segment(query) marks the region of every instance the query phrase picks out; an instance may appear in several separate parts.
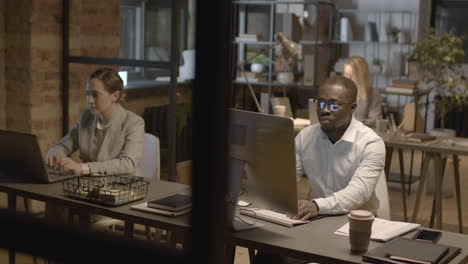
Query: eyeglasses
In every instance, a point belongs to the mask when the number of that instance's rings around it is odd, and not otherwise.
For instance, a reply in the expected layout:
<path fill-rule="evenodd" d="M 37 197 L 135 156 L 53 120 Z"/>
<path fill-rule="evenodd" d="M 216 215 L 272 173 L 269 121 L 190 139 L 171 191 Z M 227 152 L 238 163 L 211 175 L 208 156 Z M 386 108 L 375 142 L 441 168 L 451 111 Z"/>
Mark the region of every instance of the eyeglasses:
<path fill-rule="evenodd" d="M 317 102 L 320 109 L 321 110 L 326 109 L 324 108 L 328 105 L 329 110 L 334 112 L 339 110 L 340 107 L 345 104 L 352 104 L 355 102 L 347 103 L 334 103 L 328 102 L 324 100 L 315 100 L 315 102 Z"/>

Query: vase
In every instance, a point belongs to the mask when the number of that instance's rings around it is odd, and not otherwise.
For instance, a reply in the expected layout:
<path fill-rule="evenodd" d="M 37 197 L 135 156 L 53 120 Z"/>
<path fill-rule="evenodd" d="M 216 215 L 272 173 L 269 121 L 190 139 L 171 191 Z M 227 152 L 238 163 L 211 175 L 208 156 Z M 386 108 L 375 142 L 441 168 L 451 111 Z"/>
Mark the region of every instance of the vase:
<path fill-rule="evenodd" d="M 263 72 L 264 68 L 264 65 L 262 64 L 256 63 L 252 63 L 250 67 L 251 71 L 255 73 L 259 73 Z"/>
<path fill-rule="evenodd" d="M 277 79 L 279 83 L 284 83 L 282 84 L 288 83 L 292 83 L 294 80 L 294 76 L 292 72 L 279 72 L 277 76 Z"/>

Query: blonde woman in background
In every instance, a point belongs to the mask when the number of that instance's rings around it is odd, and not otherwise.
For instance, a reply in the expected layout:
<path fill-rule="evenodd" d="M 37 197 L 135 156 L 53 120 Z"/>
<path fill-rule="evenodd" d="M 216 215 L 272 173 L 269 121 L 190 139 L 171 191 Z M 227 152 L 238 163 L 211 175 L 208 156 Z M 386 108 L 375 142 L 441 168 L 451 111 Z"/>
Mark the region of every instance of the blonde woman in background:
<path fill-rule="evenodd" d="M 357 107 L 354 113 L 355 118 L 361 121 L 366 120 L 373 120 L 382 119 L 382 106 L 380 94 L 378 90 L 371 87 L 370 75 L 369 70 L 368 64 L 365 59 L 359 56 L 351 56 L 345 61 L 344 68 L 344 76 L 353 80 L 358 88 L 357 101 Z"/>

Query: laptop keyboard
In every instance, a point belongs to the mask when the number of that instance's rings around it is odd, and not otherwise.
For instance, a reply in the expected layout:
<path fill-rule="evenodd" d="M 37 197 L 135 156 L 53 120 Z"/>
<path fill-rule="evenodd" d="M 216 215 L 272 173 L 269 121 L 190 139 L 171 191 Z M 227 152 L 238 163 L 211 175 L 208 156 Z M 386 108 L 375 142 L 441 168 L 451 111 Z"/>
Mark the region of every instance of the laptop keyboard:
<path fill-rule="evenodd" d="M 65 180 L 76 176 L 71 173 L 64 174 L 60 174 L 54 167 L 46 165 L 46 168 L 49 179 L 50 182 L 60 180 Z"/>

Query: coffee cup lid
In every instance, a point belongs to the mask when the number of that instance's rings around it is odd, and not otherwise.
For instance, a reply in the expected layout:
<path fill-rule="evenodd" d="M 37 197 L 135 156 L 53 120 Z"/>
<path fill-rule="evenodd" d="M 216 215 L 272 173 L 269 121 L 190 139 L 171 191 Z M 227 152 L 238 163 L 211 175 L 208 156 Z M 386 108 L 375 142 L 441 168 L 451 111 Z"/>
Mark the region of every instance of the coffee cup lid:
<path fill-rule="evenodd" d="M 354 218 L 357 219 L 366 219 L 373 218 L 373 213 L 369 211 L 365 210 L 352 210 L 349 214 L 349 216 Z"/>

